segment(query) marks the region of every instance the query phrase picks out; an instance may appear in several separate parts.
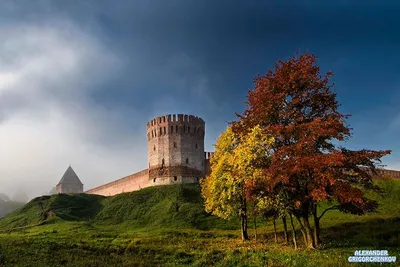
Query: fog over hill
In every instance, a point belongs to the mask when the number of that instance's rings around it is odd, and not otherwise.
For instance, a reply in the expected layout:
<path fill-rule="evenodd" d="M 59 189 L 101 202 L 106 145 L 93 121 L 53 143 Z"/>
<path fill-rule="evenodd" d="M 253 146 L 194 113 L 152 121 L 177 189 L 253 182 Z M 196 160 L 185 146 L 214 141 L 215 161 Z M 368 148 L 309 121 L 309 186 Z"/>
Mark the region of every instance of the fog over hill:
<path fill-rule="evenodd" d="M 21 207 L 27 202 L 25 201 L 16 201 L 10 198 L 7 194 L 1 193 L 0 194 L 0 218 Z"/>

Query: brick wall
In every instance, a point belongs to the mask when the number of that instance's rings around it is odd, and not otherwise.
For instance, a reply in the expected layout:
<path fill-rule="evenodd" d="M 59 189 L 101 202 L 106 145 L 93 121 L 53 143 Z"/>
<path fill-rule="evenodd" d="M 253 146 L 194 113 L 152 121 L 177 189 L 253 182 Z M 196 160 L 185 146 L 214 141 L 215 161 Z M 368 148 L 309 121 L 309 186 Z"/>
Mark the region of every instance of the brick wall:
<path fill-rule="evenodd" d="M 180 114 L 172 114 L 154 118 L 147 123 L 148 155 L 148 167 L 151 171 L 149 177 L 149 185 L 155 185 L 173 183 L 187 183 L 195 182 L 204 175 L 205 164 L 204 151 L 205 122 L 200 118 L 192 115 Z M 159 171 L 163 171 L 162 175 Z"/>
<path fill-rule="evenodd" d="M 383 169 L 379 169 L 378 172 L 380 176 L 388 176 L 392 178 L 399 179 L 400 179 L 400 171 L 392 170 Z"/>
<path fill-rule="evenodd" d="M 148 183 L 149 179 L 148 169 L 147 169 L 122 178 L 86 191 L 86 193 L 91 194 L 95 194 L 99 195 L 110 196 L 126 192 L 129 192 L 139 190 L 143 188 L 148 187 Z"/>

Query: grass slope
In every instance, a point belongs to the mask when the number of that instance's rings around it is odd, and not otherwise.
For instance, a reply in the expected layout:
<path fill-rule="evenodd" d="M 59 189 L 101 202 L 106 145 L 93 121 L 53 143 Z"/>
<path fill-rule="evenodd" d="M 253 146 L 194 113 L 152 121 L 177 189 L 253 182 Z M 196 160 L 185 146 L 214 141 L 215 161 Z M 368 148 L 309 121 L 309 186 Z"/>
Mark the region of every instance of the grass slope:
<path fill-rule="evenodd" d="M 131 228 L 136 227 L 173 227 L 207 229 L 213 228 L 218 225 L 222 228 L 236 229 L 236 222 L 228 223 L 216 217 L 211 216 L 204 211 L 199 185 L 192 184 L 172 185 L 146 188 L 135 192 L 121 194 L 110 197 L 105 197 L 96 195 L 78 194 L 60 194 L 56 195 L 39 197 L 34 199 L 25 206 L 0 220 L 0 230 L 3 230 L 38 224 L 45 218 L 55 217 L 63 221 L 84 221 L 105 226 L 113 226 L 117 224 L 126 225 Z M 54 223 L 54 219 L 50 221 Z"/>
<path fill-rule="evenodd" d="M 82 194 L 66 195 L 68 194 L 57 194 L 57 195 L 37 197 L 21 208 L 13 212 L 0 220 L 0 230 L 5 229 L 9 229 L 39 224 L 41 222 L 45 219 L 53 217 L 57 217 L 62 220 L 71 221 L 75 221 L 90 220 L 101 210 L 102 206 L 101 202 L 104 198 L 103 196 Z"/>
<path fill-rule="evenodd" d="M 126 224 L 132 227 L 173 227 L 190 228 L 207 229 L 212 228 L 218 225 L 222 227 L 232 228 L 232 225 L 208 214 L 204 211 L 203 200 L 200 193 L 200 189 L 199 185 L 193 184 L 185 184 L 181 185 L 171 185 L 146 188 L 136 192 L 126 193 L 107 198 L 101 203 L 105 206 L 94 219 L 95 223 L 105 225 Z"/>
<path fill-rule="evenodd" d="M 363 216 L 356 216 L 335 211 L 329 211 L 321 221 L 321 234 L 325 249 L 312 251 L 303 249 L 296 251 L 283 243 L 282 233 L 283 225 L 278 222 L 280 244 L 276 245 L 273 241 L 273 224 L 260 218 L 258 233 L 258 241 L 241 242 L 239 238 L 239 221 L 226 222 L 205 213 L 198 185 L 177 185 L 148 188 L 107 198 L 99 196 L 79 194 L 75 195 L 54 195 L 35 199 L 19 210 L 0 220 L 0 230 L 14 227 L 34 224 L 40 221 L 43 213 L 40 203 L 48 213 L 52 214 L 45 224 L 35 227 L 0 233 L 0 266 L 239 266 L 364 266 L 347 262 L 347 258 L 360 249 L 389 249 L 389 255 L 400 258 L 400 180 L 381 180 L 375 182 L 383 189 L 383 193 L 371 193 L 371 197 L 377 200 L 380 205 L 377 212 Z M 329 204 L 324 204 L 320 206 L 320 212 Z M 301 235 L 298 231 L 298 238 L 301 243 Z M 398 266 L 394 263 L 384 266 Z M 371 264 L 367 266 L 381 266 L 378 264 Z M 255 233 L 250 229 L 250 237 Z"/>

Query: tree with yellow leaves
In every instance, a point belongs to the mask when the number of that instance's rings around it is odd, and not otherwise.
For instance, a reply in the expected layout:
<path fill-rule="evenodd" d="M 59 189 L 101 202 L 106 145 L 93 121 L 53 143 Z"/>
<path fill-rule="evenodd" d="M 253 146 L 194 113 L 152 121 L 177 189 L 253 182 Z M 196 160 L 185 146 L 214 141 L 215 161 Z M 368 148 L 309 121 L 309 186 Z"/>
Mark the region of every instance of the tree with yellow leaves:
<path fill-rule="evenodd" d="M 210 161 L 211 165 L 211 174 L 201 182 L 202 194 L 205 200 L 205 209 L 214 215 L 226 219 L 239 215 L 241 220 L 241 228 L 242 240 L 248 240 L 247 225 L 247 220 L 248 216 L 247 211 L 247 187 L 252 185 L 258 179 L 262 179 L 262 169 L 263 165 L 267 164 L 270 156 L 270 146 L 274 140 L 263 134 L 260 127 L 256 126 L 247 134 L 243 136 L 235 136 L 230 126 L 220 135 L 215 146 L 215 152 Z"/>

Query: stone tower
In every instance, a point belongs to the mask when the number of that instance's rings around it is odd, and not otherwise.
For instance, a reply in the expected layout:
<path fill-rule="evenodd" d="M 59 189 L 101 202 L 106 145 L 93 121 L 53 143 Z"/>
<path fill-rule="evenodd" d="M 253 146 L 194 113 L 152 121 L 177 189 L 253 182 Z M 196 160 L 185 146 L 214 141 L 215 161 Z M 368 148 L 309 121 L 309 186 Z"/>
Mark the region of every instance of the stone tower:
<path fill-rule="evenodd" d="M 176 114 L 157 117 L 147 123 L 148 152 L 149 174 L 149 186 L 166 184 L 181 183 L 194 183 L 204 176 L 205 168 L 204 143 L 205 129 L 205 122 L 200 118 L 192 115 Z"/>
<path fill-rule="evenodd" d="M 79 178 L 71 166 L 69 166 L 59 182 L 56 186 L 56 189 L 57 193 L 82 193 L 83 191 L 83 185 Z"/>

